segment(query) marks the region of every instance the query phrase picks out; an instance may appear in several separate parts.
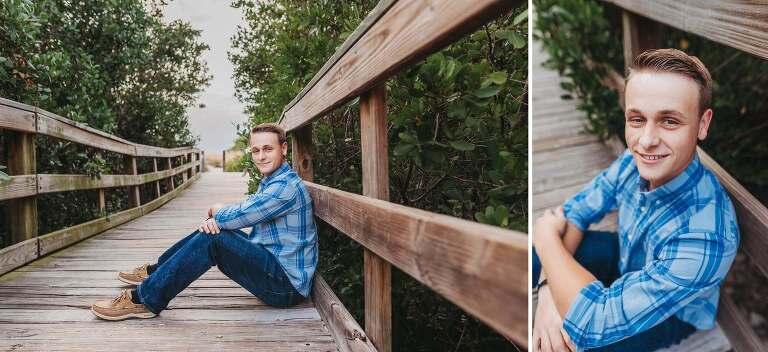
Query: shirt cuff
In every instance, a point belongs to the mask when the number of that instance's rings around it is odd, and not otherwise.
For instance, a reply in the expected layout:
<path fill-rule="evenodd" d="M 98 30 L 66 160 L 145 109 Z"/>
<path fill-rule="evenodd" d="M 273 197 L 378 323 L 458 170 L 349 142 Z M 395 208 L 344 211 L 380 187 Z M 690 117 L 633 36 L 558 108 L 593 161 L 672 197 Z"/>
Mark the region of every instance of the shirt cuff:
<path fill-rule="evenodd" d="M 595 280 L 581 289 L 563 318 L 563 328 L 567 333 L 572 341 L 577 347 L 579 352 L 587 348 L 598 347 L 600 340 L 596 341 L 588 336 L 591 333 L 587 327 L 593 323 L 589 320 L 595 319 L 589 311 L 606 289 L 602 282 Z"/>
<path fill-rule="evenodd" d="M 587 231 L 589 224 L 585 224 L 583 220 L 576 216 L 574 211 L 572 211 L 570 202 L 566 202 L 563 207 L 564 214 L 567 221 L 571 223 L 583 232 Z"/>

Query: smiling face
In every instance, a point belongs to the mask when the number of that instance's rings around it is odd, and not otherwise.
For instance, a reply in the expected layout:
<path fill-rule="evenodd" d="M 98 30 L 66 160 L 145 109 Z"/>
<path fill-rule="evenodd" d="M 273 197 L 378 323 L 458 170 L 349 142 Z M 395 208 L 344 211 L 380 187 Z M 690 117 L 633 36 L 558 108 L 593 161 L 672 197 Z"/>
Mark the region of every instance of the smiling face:
<path fill-rule="evenodd" d="M 284 161 L 287 154 L 287 143 L 280 143 L 278 134 L 270 132 L 257 132 L 250 135 L 250 150 L 252 159 L 257 168 L 265 177 L 270 175 L 281 166 Z"/>
<path fill-rule="evenodd" d="M 629 149 L 631 150 L 641 176 L 650 182 L 650 189 L 654 189 L 664 184 L 682 172 L 693 159 L 698 141 L 705 139 L 712 115 L 712 109 L 707 109 L 699 115 L 699 88 L 695 81 L 683 75 L 664 72 L 640 71 L 632 73 L 625 90 L 625 138 Z"/>

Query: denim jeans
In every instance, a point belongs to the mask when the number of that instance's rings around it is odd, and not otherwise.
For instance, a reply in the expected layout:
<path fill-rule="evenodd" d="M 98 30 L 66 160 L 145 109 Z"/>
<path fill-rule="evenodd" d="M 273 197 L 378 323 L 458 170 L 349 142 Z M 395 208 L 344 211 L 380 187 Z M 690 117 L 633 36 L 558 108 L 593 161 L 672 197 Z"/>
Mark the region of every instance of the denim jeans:
<path fill-rule="evenodd" d="M 287 307 L 295 305 L 306 299 L 297 292 L 274 255 L 260 244 L 249 241 L 246 233 L 239 231 L 222 230 L 219 234 L 208 234 L 196 231 L 173 245 L 159 257 L 155 271 L 136 288 L 140 301 L 151 311 L 158 314 L 167 307 L 169 302 L 194 281 L 215 265 L 221 272 L 267 304 L 276 307 Z"/>
<path fill-rule="evenodd" d="M 574 255 L 575 259 L 607 287 L 620 276 L 618 267 L 619 255 L 619 247 L 617 234 L 608 232 L 586 231 L 582 241 Z M 609 345 L 590 350 L 588 351 L 612 352 L 652 351 L 676 344 L 696 331 L 695 327 L 672 316 L 654 327 L 622 340 Z M 541 263 L 534 248 L 533 253 L 532 277 L 534 286 L 538 283 L 541 270 Z"/>

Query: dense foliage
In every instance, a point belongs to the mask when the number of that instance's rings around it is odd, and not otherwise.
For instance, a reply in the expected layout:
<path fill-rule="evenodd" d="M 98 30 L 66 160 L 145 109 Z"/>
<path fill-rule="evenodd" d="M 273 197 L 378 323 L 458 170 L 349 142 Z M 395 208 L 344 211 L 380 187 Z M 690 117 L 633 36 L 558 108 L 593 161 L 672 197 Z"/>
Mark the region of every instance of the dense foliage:
<path fill-rule="evenodd" d="M 523 9 L 517 9 L 387 81 L 390 173 L 390 197 L 393 202 L 522 231 L 527 228 L 527 24 Z M 337 2 L 321 0 L 295 1 L 280 0 L 262 3 L 240 0 L 233 3 L 244 12 L 247 23 L 233 38 L 234 51 L 229 55 L 234 65 L 238 97 L 247 104 L 251 124 L 277 120 L 284 106 L 292 100 L 377 3 L 371 0 Z M 393 269 L 394 329 L 394 350 L 465 350 L 469 351 L 514 350 L 506 340 L 400 271 Z M 317 183 L 358 193 L 361 189 L 358 98 L 314 122 L 314 178 Z M 320 271 L 362 324 L 362 250 L 357 244 L 326 226 L 321 226 L 320 240 L 321 256 Z M 250 190 L 257 184 L 259 176 L 246 157 L 243 162 L 253 177 Z M 247 128 L 242 127 L 241 138 L 247 136 Z"/>
<path fill-rule="evenodd" d="M 211 78 L 200 56 L 207 46 L 198 41 L 199 33 L 187 23 L 179 21 L 168 22 L 163 19 L 161 0 L 68 1 L 64 0 L 7 0 L 0 3 L 0 97 L 36 106 L 134 142 L 165 147 L 175 147 L 194 144 L 198 139 L 191 135 L 185 110 Z M 94 149 L 51 138 L 37 136 L 37 172 L 44 173 L 90 174 L 120 173 L 124 163 L 120 155 L 109 152 L 98 158 Z M 93 190 L 45 195 L 38 202 L 41 233 L 87 220 L 95 216 Z M 122 208 L 124 191 L 109 190 L 109 210 Z M 147 160 L 140 160 L 140 167 L 146 167 Z M 6 157 L 2 150 L 0 158 Z"/>
<path fill-rule="evenodd" d="M 768 84 L 768 61 L 695 35 L 671 28 L 664 27 L 663 46 L 677 48 L 700 58 L 709 69 L 714 80 L 713 101 L 714 116 L 707 139 L 700 145 L 752 193 L 764 203 L 768 202 L 768 142 L 764 137 L 768 124 L 764 118 L 768 113 L 768 100 L 765 88 Z M 534 0 L 536 12 L 536 38 L 543 43 L 551 58 L 547 64 L 571 80 L 562 87 L 573 94 L 563 98 L 578 97 L 580 109 L 586 112 L 589 119 L 587 131 L 604 138 L 616 135 L 623 140 L 623 113 L 620 108 L 616 91 L 607 89 L 599 82 L 609 69 L 623 72 L 623 59 L 621 35 L 621 14 L 619 8 L 594 0 Z M 764 339 L 768 338 L 768 302 L 763 298 L 768 279 L 741 253 L 734 264 L 725 289 L 740 306 L 748 310 L 752 325 Z"/>

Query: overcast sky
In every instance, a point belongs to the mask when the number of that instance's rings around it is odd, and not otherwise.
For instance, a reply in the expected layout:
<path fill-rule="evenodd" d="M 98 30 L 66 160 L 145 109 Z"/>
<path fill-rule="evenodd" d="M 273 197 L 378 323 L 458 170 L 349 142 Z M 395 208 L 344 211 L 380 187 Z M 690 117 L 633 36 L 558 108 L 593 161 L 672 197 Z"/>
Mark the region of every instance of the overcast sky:
<path fill-rule="evenodd" d="M 247 116 L 243 113 L 244 105 L 238 102 L 234 94 L 233 66 L 227 57 L 227 52 L 230 48 L 230 38 L 236 31 L 238 25 L 243 23 L 240 10 L 230 7 L 230 0 L 173 0 L 165 9 L 165 14 L 168 20 L 180 19 L 189 22 L 193 27 L 202 30 L 200 39 L 210 46 L 210 50 L 203 53 L 203 60 L 207 62 L 210 72 L 213 77 L 210 85 L 200 96 L 199 103 L 205 104 L 205 108 L 200 108 L 196 105 L 188 110 L 189 114 L 192 133 L 201 137 L 198 147 L 214 155 L 222 150 L 231 146 L 236 135 L 234 123 L 247 121 Z"/>

